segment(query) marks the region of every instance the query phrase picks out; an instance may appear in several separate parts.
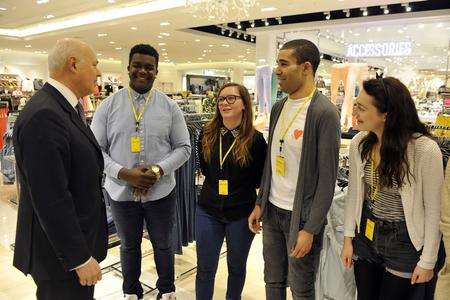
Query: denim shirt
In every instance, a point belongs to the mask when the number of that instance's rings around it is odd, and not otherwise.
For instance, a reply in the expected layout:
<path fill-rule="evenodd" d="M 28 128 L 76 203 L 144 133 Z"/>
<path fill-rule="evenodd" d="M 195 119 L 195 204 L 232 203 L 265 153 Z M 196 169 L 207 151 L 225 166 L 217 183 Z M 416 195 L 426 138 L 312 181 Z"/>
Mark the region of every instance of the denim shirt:
<path fill-rule="evenodd" d="M 128 168 L 143 166 L 158 165 L 162 168 L 164 174 L 141 200 L 143 202 L 158 200 L 168 195 L 175 186 L 175 180 L 174 171 L 186 162 L 190 156 L 191 150 L 189 135 L 182 112 L 176 103 L 160 91 L 153 89 L 141 120 L 137 129 L 134 115 L 129 95 L 128 87 L 120 90 L 103 101 L 98 108 L 93 118 L 91 128 L 103 152 L 106 173 L 105 188 L 114 201 L 134 201 L 132 194 L 133 188 L 125 181 L 118 179 L 118 173 L 123 167 Z M 132 100 L 137 112 L 141 111 L 149 94 L 141 95 L 130 88 Z M 135 153 L 131 153 L 130 140 L 132 136 L 139 136 L 141 146 L 140 151 Z"/>

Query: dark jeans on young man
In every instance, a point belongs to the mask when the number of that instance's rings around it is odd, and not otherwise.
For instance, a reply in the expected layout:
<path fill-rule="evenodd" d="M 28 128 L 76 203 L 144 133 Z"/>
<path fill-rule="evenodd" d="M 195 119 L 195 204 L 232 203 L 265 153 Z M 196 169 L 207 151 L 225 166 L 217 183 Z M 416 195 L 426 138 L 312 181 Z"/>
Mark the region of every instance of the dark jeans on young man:
<path fill-rule="evenodd" d="M 288 246 L 289 240 L 290 224 L 292 212 L 279 208 L 268 201 L 263 221 L 263 241 L 264 271 L 264 278 L 266 285 L 266 300 L 282 300 L 286 299 L 286 289 L 289 284 L 294 300 L 306 299 L 315 300 L 315 282 L 316 274 L 320 259 L 320 252 L 322 248 L 323 238 L 323 228 L 319 234 L 314 235 L 312 247 L 309 253 L 304 257 L 299 259 L 290 257 L 291 250 Z M 301 225 L 299 231 L 303 228 Z"/>
<path fill-rule="evenodd" d="M 196 300 L 209 300 L 213 299 L 215 275 L 217 270 L 220 253 L 225 236 L 227 245 L 227 257 L 228 275 L 226 300 L 240 300 L 245 281 L 246 273 L 246 264 L 248 255 L 254 235 L 248 228 L 247 218 L 243 218 L 235 221 L 229 221 L 217 218 L 209 214 L 199 207 L 197 207 L 196 214 L 196 225 L 195 225 L 197 257 L 196 294 Z"/>
<path fill-rule="evenodd" d="M 353 240 L 354 253 L 357 257 L 354 267 L 355 277 L 358 293 L 358 299 L 365 300 L 381 300 L 410 299 L 415 289 L 420 288 L 422 284 L 411 285 L 410 278 L 404 278 L 393 274 L 386 269 L 393 271 L 412 274 L 420 258 L 421 251 L 416 250 L 409 237 L 405 221 L 395 222 L 385 221 L 377 218 L 371 213 L 367 205 L 364 205 L 361 221 L 360 231 Z M 372 241 L 365 236 L 367 220 L 368 218 L 375 223 L 375 227 L 373 235 Z"/>
<path fill-rule="evenodd" d="M 121 263 L 123 278 L 123 292 L 126 294 L 135 294 L 141 299 L 143 295 L 143 289 L 139 280 L 141 273 L 141 247 L 144 219 L 153 249 L 158 278 L 156 285 L 160 293 L 169 293 L 175 291 L 174 280 L 174 255 L 172 244 L 173 229 L 175 218 L 175 207 L 176 203 L 175 194 L 173 190 L 169 195 L 159 200 L 142 203 L 141 202 L 129 201 L 120 202 L 116 201 L 111 201 L 111 208 L 114 220 L 121 243 L 120 250 Z"/>

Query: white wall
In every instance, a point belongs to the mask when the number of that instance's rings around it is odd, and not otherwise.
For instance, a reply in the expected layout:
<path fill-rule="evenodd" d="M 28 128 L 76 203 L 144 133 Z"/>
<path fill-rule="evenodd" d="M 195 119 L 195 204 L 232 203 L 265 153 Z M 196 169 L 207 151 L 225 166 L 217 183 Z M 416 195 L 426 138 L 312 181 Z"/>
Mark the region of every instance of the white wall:
<path fill-rule="evenodd" d="M 18 75 L 23 79 L 27 78 L 31 79 L 38 78 L 47 80 L 48 78 L 47 55 L 43 54 L 37 54 L 25 52 L 0 52 L 0 73 L 14 74 Z"/>

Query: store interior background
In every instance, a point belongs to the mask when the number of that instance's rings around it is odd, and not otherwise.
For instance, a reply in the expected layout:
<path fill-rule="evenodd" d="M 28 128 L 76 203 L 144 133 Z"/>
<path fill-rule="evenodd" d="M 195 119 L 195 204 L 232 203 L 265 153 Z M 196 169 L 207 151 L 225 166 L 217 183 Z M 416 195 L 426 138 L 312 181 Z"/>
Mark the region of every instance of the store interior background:
<path fill-rule="evenodd" d="M 421 120 L 434 124 L 439 113 L 449 113 L 450 97 L 442 95 L 442 86 L 449 86 L 448 77 L 450 46 L 450 1 L 407 1 L 323 0 L 314 1 L 246 0 L 236 1 L 256 4 L 248 9 L 212 10 L 208 12 L 200 6 L 212 5 L 200 0 L 164 0 L 142 1 L 112 0 L 37 0 L 0 0 L 0 101 L 11 98 L 11 90 L 21 90 L 15 97 L 20 107 L 20 98 L 28 99 L 35 89 L 22 88 L 37 79 L 48 80 L 47 54 L 57 40 L 66 37 L 80 38 L 93 46 L 100 62 L 99 67 L 102 72 L 101 86 L 110 85 L 115 89 L 128 84 L 127 64 L 130 47 L 138 43 L 152 44 L 160 54 L 159 73 L 154 86 L 168 94 L 189 114 L 202 114 L 212 111 L 204 104 L 209 101 L 204 90 L 192 85 L 200 78 L 242 83 L 254 94 L 258 94 L 258 69 L 276 66 L 277 49 L 285 42 L 297 38 L 306 38 L 317 44 L 323 56 L 317 75 L 321 82 L 320 90 L 341 108 L 341 127 L 346 130 L 354 125 L 351 114 L 356 88 L 364 79 L 380 74 L 397 77 L 407 85 L 413 95 Z M 12 201 L 17 197 L 16 186 L 4 178 L 0 182 L 0 290 L 0 299 L 34 299 L 34 283 L 11 266 L 17 207 Z M 261 237 L 257 236 L 253 244 L 248 264 L 248 275 L 242 299 L 264 299 L 263 265 Z M 347 48 L 352 43 L 410 42 L 412 52 L 404 56 L 368 57 L 347 57 Z M 179 299 L 194 299 L 195 269 L 195 243 L 183 248 L 183 255 L 177 256 L 177 283 Z M 96 290 L 96 299 L 121 299 L 121 282 L 119 270 L 107 272 Z M 255 123 L 262 132 L 267 129 L 268 113 L 272 104 L 283 95 L 271 90 L 269 99 L 254 98 L 256 117 Z M 145 240 L 143 246 L 149 255 L 143 260 L 143 282 L 154 285 L 155 273 L 149 242 Z M 226 258 L 221 258 L 216 280 L 216 299 L 223 299 L 226 291 Z M 118 246 L 109 250 L 107 261 L 102 266 L 116 264 L 119 258 Z M 8 128 L 9 124 L 0 102 L 0 139 Z M 101 93 L 91 99 L 90 114 L 105 96 Z M 2 168 L 11 162 L 4 159 L 6 141 L 2 140 Z M 9 90 L 8 95 L 2 94 L 2 86 Z M 145 298 L 151 299 L 155 292 L 150 292 Z M 299 23 L 289 16 L 298 16 Z M 194 1 L 194 8 L 186 5 Z M 433 9 L 418 9 L 428 6 Z"/>

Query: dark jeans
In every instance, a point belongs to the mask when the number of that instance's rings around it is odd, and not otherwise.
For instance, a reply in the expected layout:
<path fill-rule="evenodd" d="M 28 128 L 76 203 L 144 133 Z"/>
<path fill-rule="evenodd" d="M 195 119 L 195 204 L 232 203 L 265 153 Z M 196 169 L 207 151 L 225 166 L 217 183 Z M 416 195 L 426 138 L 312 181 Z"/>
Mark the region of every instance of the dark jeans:
<path fill-rule="evenodd" d="M 62 299 L 67 300 L 92 300 L 94 293 L 94 286 L 81 286 L 78 280 L 78 276 L 74 274 L 73 278 L 65 280 L 46 280 L 40 281 L 34 280 L 37 286 L 36 295 L 36 300 L 58 300 Z"/>
<path fill-rule="evenodd" d="M 121 243 L 120 252 L 123 279 L 123 292 L 127 294 L 136 294 L 141 299 L 143 295 L 143 290 L 139 280 L 141 273 L 141 245 L 143 233 L 144 219 L 153 249 L 158 278 L 156 286 L 161 293 L 167 293 L 175 291 L 174 280 L 174 253 L 172 247 L 172 235 L 175 218 L 175 194 L 173 190 L 169 195 L 159 200 L 142 203 L 133 201 L 117 202 L 119 201 L 111 201 L 111 208 L 114 220 Z"/>
<path fill-rule="evenodd" d="M 234 221 L 221 220 L 210 215 L 199 207 L 197 207 L 196 214 L 196 240 L 197 262 L 196 289 L 196 300 L 209 300 L 213 299 L 215 275 L 217 270 L 220 252 L 223 243 L 224 237 L 226 237 L 227 249 L 227 256 L 228 276 L 226 300 L 239 300 L 244 286 L 246 274 L 246 264 L 248 255 L 254 236 L 248 228 L 247 218 Z"/>
<path fill-rule="evenodd" d="M 292 294 L 294 300 L 307 299 L 315 300 L 315 287 L 314 287 L 317 269 L 320 259 L 320 252 L 322 248 L 323 238 L 323 228 L 319 234 L 314 236 L 313 244 L 309 253 L 305 256 L 299 259 L 290 257 L 289 240 L 289 236 L 291 216 L 291 212 L 277 207 L 268 201 L 263 221 L 263 253 L 265 265 L 264 266 L 264 278 L 266 285 L 266 300 L 282 300 L 286 299 L 286 289 L 289 284 Z"/>
<path fill-rule="evenodd" d="M 410 279 L 400 277 L 387 272 L 386 268 L 399 272 L 412 273 L 414 270 L 420 257 L 421 251 L 417 251 L 410 240 L 405 222 L 390 222 L 377 219 L 370 211 L 366 205 L 364 205 L 361 221 L 360 232 L 356 234 L 353 240 L 354 253 L 357 257 L 354 270 L 356 283 L 358 292 L 358 299 L 370 300 L 387 299 L 409 299 L 413 291 L 424 284 L 419 284 L 411 285 Z M 365 235 L 366 226 L 368 218 L 376 223 L 372 242 Z"/>

